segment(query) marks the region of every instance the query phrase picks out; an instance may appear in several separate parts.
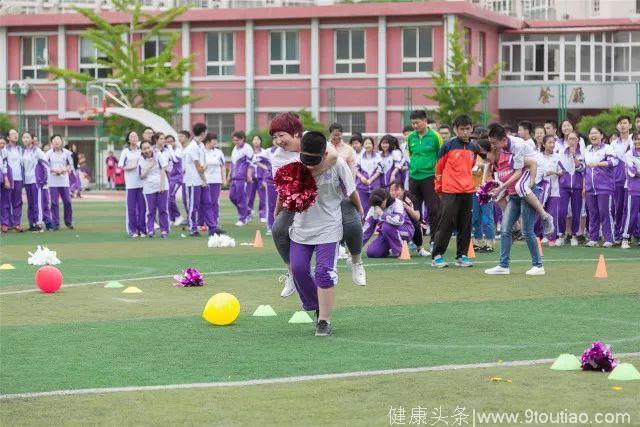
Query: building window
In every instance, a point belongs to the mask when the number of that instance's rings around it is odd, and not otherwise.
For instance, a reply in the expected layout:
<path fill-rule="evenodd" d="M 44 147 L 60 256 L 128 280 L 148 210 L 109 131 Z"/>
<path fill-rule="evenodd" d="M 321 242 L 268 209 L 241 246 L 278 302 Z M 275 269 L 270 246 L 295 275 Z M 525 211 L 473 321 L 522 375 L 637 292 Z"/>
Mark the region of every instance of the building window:
<path fill-rule="evenodd" d="M 640 14 L 640 0 L 636 0 L 636 14 Z"/>
<path fill-rule="evenodd" d="M 213 32 L 207 33 L 206 42 L 207 61 L 206 64 L 206 74 L 209 76 L 219 76 L 234 75 L 235 71 L 234 54 L 234 36 L 232 32 Z"/>
<path fill-rule="evenodd" d="M 513 14 L 514 10 L 512 0 L 487 0 L 487 7 L 492 11 L 504 14 Z"/>
<path fill-rule="evenodd" d="M 469 57 L 472 55 L 472 35 L 471 28 L 465 27 L 464 30 L 464 47 L 466 56 Z"/>
<path fill-rule="evenodd" d="M 486 70 L 486 32 L 479 32 L 479 53 L 478 58 L 479 76 L 485 76 Z"/>
<path fill-rule="evenodd" d="M 365 118 L 365 112 L 336 112 L 336 122 L 342 125 L 346 132 L 352 133 L 357 132 L 364 133 L 366 129 Z"/>
<path fill-rule="evenodd" d="M 336 65 L 335 69 L 337 74 L 365 73 L 365 30 L 335 30 L 335 37 Z"/>
<path fill-rule="evenodd" d="M 404 28 L 402 33 L 403 53 L 403 73 L 422 72 L 433 71 L 433 37 L 431 27 L 418 27 L 416 28 Z"/>
<path fill-rule="evenodd" d="M 144 45 L 143 52 L 143 59 L 145 60 L 159 57 L 164 51 L 168 40 L 168 36 L 155 36 L 146 41 Z M 163 66 L 170 68 L 172 63 L 166 61 Z M 155 65 L 148 67 L 153 67 L 157 65 Z"/>
<path fill-rule="evenodd" d="M 217 134 L 220 141 L 229 141 L 235 129 L 235 115 L 232 113 L 213 113 L 211 114 L 205 114 L 205 122 L 208 128 L 208 131 Z"/>
<path fill-rule="evenodd" d="M 599 13 L 600 11 L 600 0 L 592 0 L 592 4 L 593 12 L 595 13 Z"/>
<path fill-rule="evenodd" d="M 524 19 L 531 20 L 555 20 L 556 18 L 555 0 L 522 0 L 522 11 Z"/>
<path fill-rule="evenodd" d="M 33 136 L 38 138 L 42 146 L 49 142 L 49 127 L 45 125 L 44 127 L 42 124 L 43 121 L 48 120 L 48 116 L 32 115 L 25 115 L 24 118 L 25 119 L 24 126 L 25 131 L 27 131 Z"/>
<path fill-rule="evenodd" d="M 106 55 L 102 54 L 93 44 L 90 39 L 80 38 L 80 58 L 79 62 L 80 68 L 80 72 L 82 73 L 98 79 L 103 78 L 107 78 L 111 72 L 111 69 L 98 63 L 98 59 L 106 59 Z"/>
<path fill-rule="evenodd" d="M 272 31 L 270 34 L 270 74 L 278 75 L 287 74 L 299 74 L 300 69 L 298 31 Z"/>
<path fill-rule="evenodd" d="M 48 66 L 47 43 L 47 37 L 22 37 L 22 56 L 21 79 L 45 79 L 48 75 L 43 69 Z"/>

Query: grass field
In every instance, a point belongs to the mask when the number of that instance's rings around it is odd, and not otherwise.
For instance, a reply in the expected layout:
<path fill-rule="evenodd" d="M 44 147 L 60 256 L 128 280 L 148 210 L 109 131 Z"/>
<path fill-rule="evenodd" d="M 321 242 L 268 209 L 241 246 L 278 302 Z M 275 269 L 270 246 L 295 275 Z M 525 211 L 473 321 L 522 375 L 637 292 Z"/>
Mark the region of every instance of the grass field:
<path fill-rule="evenodd" d="M 474 269 L 431 270 L 424 258 L 367 260 L 368 287 L 355 287 L 341 260 L 333 336 L 314 338 L 312 325 L 287 324 L 288 317 L 301 306 L 296 295 L 282 300 L 277 277 L 285 271 L 268 237 L 263 250 L 245 246 L 221 249 L 207 249 L 206 238 L 181 237 L 181 231 L 175 228 L 168 239 L 129 239 L 124 234 L 123 202 L 83 200 L 74 204 L 76 229 L 49 233 L 2 234 L 0 263 L 12 263 L 17 269 L 0 271 L 0 395 L 105 387 L 102 392 L 7 398 L 0 400 L 1 425 L 183 425 L 390 425 L 390 410 L 405 409 L 404 425 L 410 423 L 413 408 L 426 408 L 426 423 L 434 426 L 436 407 L 454 425 L 454 409 L 464 407 L 472 426 L 472 411 L 516 412 L 524 419 L 528 409 L 543 413 L 586 412 L 593 419 L 597 413 L 628 413 L 632 425 L 640 425 L 640 381 L 619 383 L 607 380 L 607 374 L 551 371 L 547 361 L 563 353 L 579 354 L 597 338 L 612 345 L 614 353 L 640 352 L 640 249 L 544 248 L 547 276 L 530 279 L 523 274 L 530 264 L 524 244 L 514 245 L 512 276 L 488 277 L 481 270 L 496 264 L 498 254 L 478 254 Z M 26 264 L 27 253 L 41 243 L 58 252 L 66 286 L 57 294 L 32 293 L 35 268 Z M 211 294 L 230 291 L 241 301 L 241 316 L 229 327 L 209 326 L 199 314 Z M 252 241 L 259 222 L 238 230 L 231 205 L 223 204 L 222 225 L 239 243 Z M 204 288 L 174 289 L 172 276 L 191 265 L 206 273 Z M 103 288 L 108 279 L 141 288 L 142 294 L 121 294 L 121 290 Z M 606 255 L 609 279 L 593 279 L 599 254 Z M 250 316 L 260 304 L 270 304 L 279 315 L 270 319 Z M 291 378 L 302 376 L 360 372 L 352 377 Z M 368 376 L 366 371 L 438 367 L 437 370 L 390 371 Z M 114 392 L 113 387 L 147 387 L 154 389 Z M 536 364 L 509 366 L 505 362 L 539 360 Z M 175 386 L 195 383 L 219 383 L 200 388 Z M 640 367 L 639 355 L 621 358 Z M 488 363 L 488 367 L 449 366 Z"/>

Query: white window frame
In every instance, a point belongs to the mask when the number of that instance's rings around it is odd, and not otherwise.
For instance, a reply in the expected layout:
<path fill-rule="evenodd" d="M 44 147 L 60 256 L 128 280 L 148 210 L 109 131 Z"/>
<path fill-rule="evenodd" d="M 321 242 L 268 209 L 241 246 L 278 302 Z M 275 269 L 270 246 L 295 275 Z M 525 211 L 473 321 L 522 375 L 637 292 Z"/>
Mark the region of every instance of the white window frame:
<path fill-rule="evenodd" d="M 341 29 L 343 28 L 334 30 L 334 66 L 335 74 L 340 75 L 350 74 L 353 75 L 360 75 L 366 73 L 366 64 L 367 34 L 366 29 Z M 338 31 L 347 31 L 349 35 L 349 59 L 338 59 L 337 41 Z M 354 31 L 363 31 L 363 51 L 364 57 L 361 59 L 352 59 L 352 35 Z M 360 65 L 360 64 L 364 65 L 364 71 L 360 72 L 353 72 L 353 65 Z M 338 65 L 348 65 L 349 68 L 348 72 L 338 72 Z"/>
<path fill-rule="evenodd" d="M 341 124 L 345 130 L 352 133 L 355 132 L 359 132 L 363 133 L 366 132 L 366 112 L 358 111 L 355 112 L 351 111 L 347 112 L 343 112 L 337 111 L 335 114 L 335 122 Z M 363 129 L 354 129 L 353 124 L 353 114 L 362 114 L 363 120 Z M 341 119 L 338 117 L 341 115 L 348 115 L 348 120 L 345 120 L 345 116 Z"/>
<path fill-rule="evenodd" d="M 48 77 L 46 72 L 43 76 L 38 76 L 38 72 L 43 72 L 44 68 L 48 67 L 48 36 L 24 36 L 20 38 L 20 57 L 21 69 L 20 74 L 22 79 L 44 80 Z M 37 39 L 44 39 L 45 43 L 44 53 L 43 53 L 45 64 L 37 64 L 36 49 L 35 47 Z M 23 65 L 24 54 L 23 52 L 25 39 L 31 39 L 31 59 L 32 65 Z M 33 77 L 24 77 L 24 71 L 33 71 Z"/>
<path fill-rule="evenodd" d="M 300 35 L 298 30 L 273 30 L 269 32 L 268 50 L 269 58 L 269 75 L 300 75 Z M 286 38 L 288 33 L 294 34 L 297 39 L 297 51 L 296 53 L 297 59 L 286 59 L 287 50 L 286 47 Z M 273 60 L 271 54 L 272 56 L 271 48 L 272 44 L 271 39 L 273 34 L 278 33 L 281 37 L 280 44 L 281 52 L 284 59 L 277 60 Z M 276 73 L 272 72 L 272 66 L 282 66 L 283 72 L 281 73 Z M 298 66 L 298 72 L 287 72 L 287 66 L 293 66 Z"/>
<path fill-rule="evenodd" d="M 208 128 L 208 131 L 217 134 L 219 141 L 223 141 L 223 138 L 230 138 L 235 130 L 235 113 L 205 113 L 205 122 Z M 224 116 L 230 116 L 232 119 L 232 123 L 229 134 L 222 133 L 224 127 L 222 123 Z M 210 123 L 210 117 L 212 120 L 215 116 L 216 123 Z"/>
<path fill-rule="evenodd" d="M 159 56 L 162 51 L 160 48 L 160 44 L 161 40 L 165 42 L 169 40 L 169 37 L 165 35 L 159 35 L 151 37 L 149 40 L 142 45 L 142 59 L 144 60 L 149 59 L 145 57 L 146 53 L 146 43 L 151 42 L 155 42 L 155 48 L 156 56 Z M 171 62 L 165 62 L 163 66 L 169 68 L 172 66 Z M 145 67 L 154 68 L 155 66 L 148 65 Z"/>
<path fill-rule="evenodd" d="M 215 77 L 236 76 L 236 71 L 235 57 L 236 49 L 236 33 L 233 31 L 209 31 L 205 33 L 205 57 L 204 72 L 207 77 Z M 208 61 L 209 43 L 209 34 L 218 34 L 217 40 L 219 57 L 222 55 L 223 49 L 222 35 L 231 34 L 232 46 L 231 50 L 232 52 L 232 59 L 227 61 Z M 208 67 L 215 67 L 219 67 L 219 74 L 208 74 Z M 231 75 L 223 73 L 224 67 L 233 67 Z"/>
<path fill-rule="evenodd" d="M 401 49 L 400 53 L 402 65 L 401 66 L 402 74 L 409 74 L 424 73 L 419 70 L 420 63 L 430 63 L 431 69 L 424 72 L 433 72 L 433 64 L 434 60 L 433 56 L 434 48 L 434 38 L 433 27 L 429 26 L 409 26 L 401 28 Z M 416 32 L 416 57 L 404 57 L 405 30 L 410 30 L 415 28 Z M 420 30 L 428 30 L 431 34 L 431 57 L 419 57 L 420 47 L 420 38 L 419 36 Z M 404 67 L 405 63 L 411 63 L 415 64 L 415 71 L 404 71 Z"/>
<path fill-rule="evenodd" d="M 104 69 L 111 71 L 109 67 L 100 64 L 96 61 L 89 63 L 82 63 L 82 42 L 85 41 L 91 43 L 95 55 L 91 58 L 98 59 L 100 52 L 98 48 L 94 46 L 90 39 L 79 36 L 78 39 L 78 59 L 79 69 L 81 73 L 85 70 L 89 70 L 93 72 L 93 74 L 87 74 L 96 79 L 106 79 L 107 77 L 103 78 L 99 78 L 98 75 L 99 70 Z"/>

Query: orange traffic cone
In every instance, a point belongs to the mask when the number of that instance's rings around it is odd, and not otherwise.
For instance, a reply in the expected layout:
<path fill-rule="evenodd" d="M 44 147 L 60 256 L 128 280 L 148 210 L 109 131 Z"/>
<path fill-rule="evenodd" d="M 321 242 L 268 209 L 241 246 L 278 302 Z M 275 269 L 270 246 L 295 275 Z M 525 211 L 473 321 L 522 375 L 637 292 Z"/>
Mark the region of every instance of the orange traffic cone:
<path fill-rule="evenodd" d="M 264 248 L 262 236 L 261 235 L 260 230 L 256 230 L 256 233 L 253 246 L 255 247 L 253 248 Z"/>
<path fill-rule="evenodd" d="M 600 278 L 604 279 L 608 278 L 608 275 L 605 260 L 604 255 L 600 255 L 595 273 L 594 278 Z"/>
<path fill-rule="evenodd" d="M 476 258 L 472 240 L 471 242 L 470 240 L 467 257 L 471 259 L 472 258 Z"/>
<path fill-rule="evenodd" d="M 411 256 L 406 241 L 403 241 L 401 253 L 399 257 L 400 260 L 410 260 L 411 258 Z"/>
<path fill-rule="evenodd" d="M 542 255 L 543 257 L 543 251 L 542 247 L 541 240 L 538 236 L 537 239 L 538 249 L 541 257 Z"/>

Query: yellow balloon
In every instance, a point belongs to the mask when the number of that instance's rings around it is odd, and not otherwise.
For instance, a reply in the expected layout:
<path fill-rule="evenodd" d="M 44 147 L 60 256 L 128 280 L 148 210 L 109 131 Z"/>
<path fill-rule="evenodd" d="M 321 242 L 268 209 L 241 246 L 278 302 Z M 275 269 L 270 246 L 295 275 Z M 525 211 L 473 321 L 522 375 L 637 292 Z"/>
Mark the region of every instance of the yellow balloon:
<path fill-rule="evenodd" d="M 230 293 L 219 293 L 211 297 L 206 304 L 202 315 L 204 319 L 213 324 L 221 326 L 233 323 L 237 318 L 240 312 L 240 305 L 238 299 Z"/>

